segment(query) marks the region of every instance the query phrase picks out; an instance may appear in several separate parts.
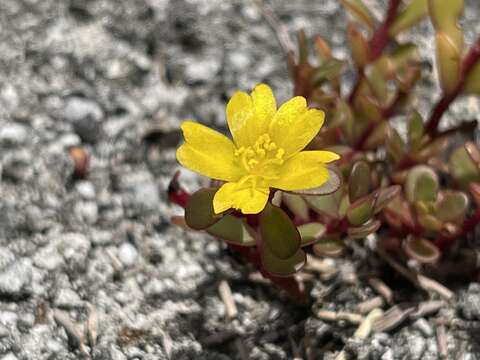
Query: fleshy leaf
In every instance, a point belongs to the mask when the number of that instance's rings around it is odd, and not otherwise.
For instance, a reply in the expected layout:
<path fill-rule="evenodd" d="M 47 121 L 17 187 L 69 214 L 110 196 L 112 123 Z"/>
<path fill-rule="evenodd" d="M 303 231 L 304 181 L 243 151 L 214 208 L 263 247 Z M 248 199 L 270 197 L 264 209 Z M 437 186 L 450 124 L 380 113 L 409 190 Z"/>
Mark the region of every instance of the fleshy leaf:
<path fill-rule="evenodd" d="M 460 80 L 462 52 L 455 44 L 451 38 L 446 34 L 441 32 L 436 34 L 436 56 L 438 76 L 439 76 L 442 88 L 446 93 L 450 93 L 454 91 Z"/>
<path fill-rule="evenodd" d="M 381 188 L 375 191 L 374 195 L 376 198 L 374 213 L 376 214 L 383 210 L 389 203 L 399 195 L 401 191 L 401 187 L 398 185 L 392 185 L 392 186 Z"/>
<path fill-rule="evenodd" d="M 345 246 L 343 242 L 338 235 L 333 234 L 321 238 L 318 242 L 313 245 L 313 250 L 316 255 L 319 256 L 336 257 L 342 254 L 345 250 Z"/>
<path fill-rule="evenodd" d="M 357 227 L 352 227 L 348 228 L 347 232 L 349 237 L 353 239 L 361 239 L 375 232 L 380 228 L 381 224 L 382 223 L 378 220 L 376 219 L 372 219 L 367 222 L 361 226 Z"/>
<path fill-rule="evenodd" d="M 268 247 L 263 247 L 261 257 L 263 268 L 269 273 L 276 276 L 285 277 L 290 276 L 294 274 L 300 270 L 305 265 L 306 261 L 306 255 L 304 251 L 299 248 L 292 256 L 285 259 L 280 258 L 276 256 Z"/>
<path fill-rule="evenodd" d="M 355 18 L 361 22 L 369 28 L 367 29 L 373 29 L 375 25 L 374 19 L 367 6 L 360 0 L 341 0 L 343 6 L 347 8 Z"/>
<path fill-rule="evenodd" d="M 389 29 L 389 33 L 391 37 L 395 37 L 399 33 L 404 30 L 408 29 L 420 22 L 423 18 L 427 16 L 428 12 L 428 0 L 412 0 L 397 16 L 393 22 Z"/>
<path fill-rule="evenodd" d="M 331 80 L 340 76 L 343 68 L 345 66 L 345 62 L 340 60 L 335 59 L 331 59 L 326 61 L 314 70 L 311 80 L 313 86 L 319 86 L 325 82 Z"/>
<path fill-rule="evenodd" d="M 358 68 L 362 68 L 368 63 L 370 55 L 369 56 L 370 49 L 367 40 L 360 31 L 356 28 L 354 24 L 350 23 L 347 27 L 347 33 L 349 41 L 353 59 L 355 63 Z"/>
<path fill-rule="evenodd" d="M 213 198 L 217 190 L 216 188 L 204 188 L 206 189 L 201 189 L 190 196 L 185 208 L 185 223 L 191 228 L 195 230 L 203 230 L 211 226 L 222 218 L 223 214 L 215 214 L 213 207 Z"/>
<path fill-rule="evenodd" d="M 421 139 L 424 134 L 424 123 L 422 118 L 418 111 L 414 111 L 411 116 L 408 125 L 408 136 L 409 144 L 411 149 L 417 149 Z"/>
<path fill-rule="evenodd" d="M 420 201 L 436 201 L 439 184 L 437 173 L 430 167 L 423 165 L 418 165 L 411 169 L 408 174 L 405 186 L 405 191 L 407 199 L 411 202 Z"/>
<path fill-rule="evenodd" d="M 338 211 L 339 201 L 338 197 L 336 193 L 323 196 L 304 196 L 304 198 L 308 204 L 312 209 L 318 213 L 322 214 L 326 214 L 332 216 L 338 216 Z"/>
<path fill-rule="evenodd" d="M 469 73 L 466 78 L 466 81 L 463 90 L 464 91 L 468 93 L 480 94 L 480 62 L 478 62 Z"/>
<path fill-rule="evenodd" d="M 409 237 L 405 243 L 405 251 L 408 256 L 422 263 L 435 263 L 440 257 L 440 252 L 438 248 L 431 242 L 423 238 Z"/>
<path fill-rule="evenodd" d="M 432 215 L 428 214 L 419 214 L 417 217 L 418 222 L 424 229 L 438 232 L 442 230 L 443 226 L 443 224 L 439 219 Z"/>
<path fill-rule="evenodd" d="M 387 88 L 387 84 L 386 80 L 385 75 L 381 69 L 377 64 L 373 64 L 375 65 L 370 65 L 366 67 L 365 72 L 366 78 L 368 82 L 370 88 L 375 97 L 379 102 L 383 104 L 386 102 L 388 94 Z"/>
<path fill-rule="evenodd" d="M 372 216 L 374 207 L 375 199 L 373 196 L 369 195 L 359 199 L 350 205 L 347 211 L 346 215 L 348 220 L 351 225 L 355 226 L 359 226 L 367 222 Z"/>
<path fill-rule="evenodd" d="M 268 204 L 267 205 L 260 215 L 260 230 L 264 246 L 276 257 L 283 259 L 287 259 L 293 256 L 300 249 L 301 239 L 299 232 L 286 213 L 278 207 Z"/>
<path fill-rule="evenodd" d="M 348 183 L 349 195 L 350 202 L 352 203 L 358 199 L 368 194 L 370 187 L 370 167 L 366 161 L 360 160 L 353 164 Z"/>
<path fill-rule="evenodd" d="M 213 236 L 220 238 L 229 243 L 242 246 L 254 246 L 256 243 L 254 236 L 251 234 L 254 234 L 254 230 L 250 226 L 245 223 L 245 221 L 232 215 L 225 215 L 221 220 L 217 222 L 205 230 Z"/>
<path fill-rule="evenodd" d="M 463 219 L 468 208 L 468 198 L 466 194 L 462 192 L 458 191 L 453 191 L 445 194 L 444 195 L 437 205 L 436 214 L 435 214 L 438 219 L 445 222 L 453 222 L 458 221 Z"/>
<path fill-rule="evenodd" d="M 395 162 L 399 162 L 403 158 L 405 154 L 405 145 L 397 131 L 391 127 L 387 137 L 386 144 L 386 150 L 388 154 Z"/>
<path fill-rule="evenodd" d="M 309 209 L 307 204 L 305 200 L 301 196 L 287 193 L 282 193 L 282 200 L 290 211 L 295 215 L 295 217 L 303 221 L 307 221 L 309 218 Z"/>
<path fill-rule="evenodd" d="M 461 52 L 463 51 L 463 32 L 458 23 L 458 21 L 463 12 L 464 6 L 464 0 L 429 0 L 429 11 L 434 27 L 437 32 L 443 32 L 450 38 L 457 49 Z"/>
<path fill-rule="evenodd" d="M 316 222 L 312 223 L 309 223 L 301 225 L 298 228 L 301 238 L 301 246 L 309 245 L 317 241 L 325 234 L 326 228 L 323 224 Z"/>
<path fill-rule="evenodd" d="M 450 172 L 453 178 L 461 185 L 465 187 L 471 182 L 480 182 L 480 170 L 469 155 L 464 145 L 454 150 L 451 155 L 448 163 Z"/>

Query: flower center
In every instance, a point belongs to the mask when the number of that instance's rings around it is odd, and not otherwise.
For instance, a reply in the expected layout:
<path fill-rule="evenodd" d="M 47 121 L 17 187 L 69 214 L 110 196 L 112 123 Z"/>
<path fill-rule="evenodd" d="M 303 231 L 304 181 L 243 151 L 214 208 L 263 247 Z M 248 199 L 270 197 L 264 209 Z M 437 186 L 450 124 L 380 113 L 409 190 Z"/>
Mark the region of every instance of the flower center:
<path fill-rule="evenodd" d="M 241 147 L 235 150 L 235 155 L 246 170 L 252 175 L 258 176 L 267 179 L 278 178 L 278 167 L 283 164 L 285 160 L 284 157 L 285 153 L 284 149 L 280 148 L 273 142 L 268 134 L 263 134 L 258 138 L 253 146 L 245 147 Z"/>

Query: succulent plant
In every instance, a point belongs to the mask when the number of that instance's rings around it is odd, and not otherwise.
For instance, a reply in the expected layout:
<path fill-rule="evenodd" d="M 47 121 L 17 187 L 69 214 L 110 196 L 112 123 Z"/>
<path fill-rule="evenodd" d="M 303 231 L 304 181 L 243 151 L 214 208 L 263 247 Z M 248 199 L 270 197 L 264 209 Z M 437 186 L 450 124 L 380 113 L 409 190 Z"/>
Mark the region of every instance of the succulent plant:
<path fill-rule="evenodd" d="M 233 117 L 242 122 L 252 116 L 263 121 L 274 118 L 275 105 L 253 108 L 252 113 L 240 108 L 249 101 L 266 102 L 270 96 L 262 85 L 252 93 L 252 100 L 246 95 L 236 95 L 227 107 L 227 116 L 235 142 L 233 152 L 240 157 L 256 185 L 252 187 L 232 189 L 239 176 L 213 176 L 212 187 L 199 190 L 191 195 L 183 191 L 176 175 L 169 190 L 170 199 L 185 208 L 184 224 L 191 229 L 204 231 L 223 240 L 233 249 L 240 252 L 266 276 L 295 295 L 302 291 L 292 276 L 305 264 L 307 251 L 322 256 L 338 256 L 347 253 L 350 242 L 376 233 L 377 245 L 403 259 L 410 258 L 433 267 L 449 256 L 459 256 L 467 251 L 461 240 L 480 223 L 480 149 L 473 141 L 458 144 L 452 135 L 463 132 L 465 140 L 477 122 L 464 122 L 451 129 L 439 131 L 441 118 L 452 102 L 460 96 L 480 94 L 480 38 L 468 49 L 459 22 L 463 9 L 463 0 L 390 0 L 384 20 L 380 23 L 360 0 L 342 0 L 342 4 L 352 16 L 346 30 L 351 50 L 351 62 L 335 58 L 326 40 L 319 36 L 313 39 L 316 61 L 309 52 L 309 42 L 303 30 L 298 33 L 298 49 L 287 49 L 288 65 L 295 97 L 278 109 L 288 115 L 275 130 L 260 122 L 265 129 L 240 136 L 253 136 L 252 149 L 283 165 L 284 147 L 290 155 L 308 153 L 296 163 L 277 172 L 276 168 L 261 168 L 268 173 L 257 178 L 259 156 L 244 155 L 236 138 L 242 130 L 231 124 Z M 397 36 L 429 16 L 435 29 L 436 67 L 442 93 L 426 121 L 414 107 L 415 85 L 422 76 L 415 43 L 401 43 Z M 352 65 L 357 78 L 352 86 L 342 87 L 342 75 L 348 65 Z M 211 161 L 228 161 L 220 149 L 205 148 L 205 156 L 216 151 Z M 403 135 L 390 120 L 393 116 L 405 122 L 407 131 Z M 244 201 L 260 190 L 261 201 L 250 208 Z M 179 160 L 187 166 L 208 175 L 182 157 L 185 150 L 181 150 Z M 325 124 L 319 132 L 323 117 L 318 110 L 307 110 L 306 105 L 325 111 Z M 264 133 L 272 135 L 257 145 L 254 140 Z M 296 142 L 294 149 L 288 150 L 289 142 Z M 190 135 L 184 131 L 187 143 Z M 218 180 L 228 181 L 223 186 Z"/>

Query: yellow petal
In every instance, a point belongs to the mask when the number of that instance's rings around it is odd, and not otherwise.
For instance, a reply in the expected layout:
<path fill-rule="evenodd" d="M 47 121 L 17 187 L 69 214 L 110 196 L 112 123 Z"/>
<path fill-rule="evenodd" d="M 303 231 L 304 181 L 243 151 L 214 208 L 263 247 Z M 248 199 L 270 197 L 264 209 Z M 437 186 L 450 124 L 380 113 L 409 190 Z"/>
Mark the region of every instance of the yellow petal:
<path fill-rule="evenodd" d="M 256 119 L 252 127 L 259 135 L 259 136 L 267 132 L 269 123 L 275 114 L 276 110 L 276 101 L 271 88 L 265 84 L 258 84 L 254 89 L 251 94 L 253 100 L 253 104 L 255 111 L 255 115 Z"/>
<path fill-rule="evenodd" d="M 266 84 L 259 84 L 253 90 L 251 96 L 243 92 L 236 92 L 229 101 L 226 108 L 226 115 L 229 128 L 235 142 L 238 147 L 247 147 L 253 145 L 257 139 L 268 131 L 268 126 L 270 121 L 274 115 L 276 110 L 276 102 L 271 89 Z"/>
<path fill-rule="evenodd" d="M 323 111 L 315 109 L 308 109 L 305 98 L 297 96 L 284 103 L 279 109 L 271 121 L 269 132 L 273 140 L 279 147 L 284 149 L 287 157 L 291 156 L 305 148 L 318 132 L 323 124 L 325 115 Z"/>
<path fill-rule="evenodd" d="M 223 185 L 216 193 L 213 200 L 213 204 L 214 210 L 217 214 L 232 208 L 240 210 L 244 214 L 257 214 L 263 210 L 267 202 L 269 195 L 269 188 L 253 188 L 244 184 L 231 182 Z"/>
<path fill-rule="evenodd" d="M 280 172 L 280 178 L 271 182 L 269 186 L 289 191 L 296 190 L 311 189 L 322 185 L 328 180 L 329 174 L 324 164 L 341 158 L 336 154 L 328 151 L 302 151 L 295 155 L 284 163 Z"/>
<path fill-rule="evenodd" d="M 178 160 L 183 166 L 210 178 L 228 181 L 237 181 L 243 174 L 242 167 L 238 166 L 234 154 L 235 147 L 231 140 L 218 132 L 200 124 L 192 121 L 186 121 L 181 126 L 185 140 L 185 143 L 177 151 L 176 155 Z"/>

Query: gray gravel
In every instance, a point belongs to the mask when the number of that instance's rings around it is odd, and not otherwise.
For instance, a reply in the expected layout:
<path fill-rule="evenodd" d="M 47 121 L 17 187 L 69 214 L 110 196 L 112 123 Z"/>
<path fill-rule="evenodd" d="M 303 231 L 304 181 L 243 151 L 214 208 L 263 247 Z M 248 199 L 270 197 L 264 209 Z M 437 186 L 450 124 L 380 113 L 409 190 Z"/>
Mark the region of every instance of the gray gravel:
<path fill-rule="evenodd" d="M 260 81 L 269 82 L 282 101 L 288 98 L 292 90 L 283 56 L 272 31 L 251 1 L 193 0 L 1 0 L 0 9 L 0 360 L 80 359 L 111 360 L 140 359 L 240 359 L 241 348 L 247 351 L 251 359 L 293 359 L 295 346 L 307 335 L 319 358 L 332 359 L 344 348 L 359 359 L 436 359 L 437 353 L 433 322 L 423 318 L 389 334 L 378 334 L 363 342 L 351 343 L 352 326 L 328 324 L 313 317 L 310 306 L 295 305 L 283 293 L 248 280 L 249 269 L 227 253 L 219 242 L 201 234 L 185 232 L 169 223 L 170 217 L 182 211 L 166 202 L 166 185 L 177 167 L 174 155 L 180 121 L 191 117 L 225 131 L 224 104 L 235 89 L 248 89 Z M 271 0 L 270 4 L 291 32 L 305 26 L 309 35 L 320 33 L 331 40 L 336 54 L 348 60 L 343 30 L 346 18 L 336 1 Z M 343 286 L 334 289 L 327 298 L 322 295 L 331 284 L 315 281 L 313 301 L 333 310 L 351 310 L 355 304 L 373 295 L 365 284 L 355 289 Z M 452 358 L 479 359 L 478 330 L 448 332 Z M 473 324 L 480 319 L 478 284 L 459 288 L 458 315 Z M 225 322 L 225 309 L 216 289 L 220 280 L 228 280 L 240 314 L 232 323 Z M 90 157 L 87 179 L 73 180 L 75 165 L 68 152 L 72 146 L 82 146 Z M 478 101 L 466 98 L 452 109 L 446 122 L 475 117 L 479 109 Z M 416 35 L 427 63 L 432 60 L 431 27 L 426 22 Z M 470 0 L 466 23 L 479 31 L 477 0 Z M 182 181 L 193 191 L 206 181 L 185 170 Z M 431 101 L 434 73 L 428 72 L 422 88 L 423 97 Z M 154 146 L 141 139 L 154 132 L 161 135 Z M 382 0 L 368 2 L 376 13 L 382 9 Z M 337 267 L 350 269 L 357 264 L 339 260 Z"/>

